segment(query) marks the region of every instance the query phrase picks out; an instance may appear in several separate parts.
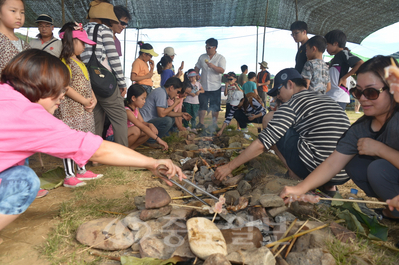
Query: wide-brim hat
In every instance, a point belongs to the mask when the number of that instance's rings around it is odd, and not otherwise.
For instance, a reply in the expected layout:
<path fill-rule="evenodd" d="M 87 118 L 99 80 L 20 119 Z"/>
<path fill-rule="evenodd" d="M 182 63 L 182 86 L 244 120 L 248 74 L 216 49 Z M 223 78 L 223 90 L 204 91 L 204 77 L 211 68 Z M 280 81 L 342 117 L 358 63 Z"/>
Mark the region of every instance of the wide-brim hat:
<path fill-rule="evenodd" d="M 267 69 L 268 69 L 268 63 L 265 61 L 261 61 L 263 62 L 259 63 L 260 65 Z"/>
<path fill-rule="evenodd" d="M 272 89 L 268 92 L 267 93 L 268 95 L 273 97 L 277 96 L 279 90 L 281 85 L 289 80 L 295 79 L 298 78 L 302 78 L 301 74 L 294 68 L 287 68 L 282 70 L 275 76 L 274 81 L 274 85 Z"/>
<path fill-rule="evenodd" d="M 173 56 L 176 55 L 173 47 L 166 47 L 164 50 L 164 54 L 169 56 Z"/>
<path fill-rule="evenodd" d="M 95 0 L 95 1 L 90 2 L 90 8 L 88 14 L 86 18 L 89 19 L 93 18 L 102 19 L 109 19 L 119 23 L 119 21 L 114 12 L 114 7 L 112 4 L 105 2 L 100 2 Z"/>

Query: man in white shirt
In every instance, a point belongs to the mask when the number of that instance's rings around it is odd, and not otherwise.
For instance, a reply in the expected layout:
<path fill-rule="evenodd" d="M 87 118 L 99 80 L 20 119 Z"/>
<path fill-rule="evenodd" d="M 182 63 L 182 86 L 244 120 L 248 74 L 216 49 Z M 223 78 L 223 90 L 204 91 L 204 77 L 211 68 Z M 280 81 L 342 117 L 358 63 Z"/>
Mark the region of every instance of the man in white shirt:
<path fill-rule="evenodd" d="M 201 55 L 198 60 L 195 66 L 195 70 L 198 74 L 201 68 L 201 84 L 205 91 L 206 92 L 199 95 L 200 108 L 199 106 L 199 122 L 196 128 L 203 129 L 204 127 L 204 121 L 205 115 L 207 110 L 212 111 L 212 115 L 213 127 L 216 128 L 217 126 L 217 121 L 220 109 L 221 97 L 221 81 L 222 75 L 226 68 L 226 61 L 224 57 L 216 52 L 218 42 L 215 38 L 211 38 L 206 41 L 206 53 Z"/>
<path fill-rule="evenodd" d="M 57 57 L 59 57 L 62 50 L 62 42 L 58 39 L 53 36 L 54 24 L 53 18 L 45 14 L 41 14 L 36 20 L 38 27 L 40 33 L 37 35 L 38 39 L 34 39 L 30 41 L 29 45 L 33 48 L 42 50 L 47 52 Z"/>

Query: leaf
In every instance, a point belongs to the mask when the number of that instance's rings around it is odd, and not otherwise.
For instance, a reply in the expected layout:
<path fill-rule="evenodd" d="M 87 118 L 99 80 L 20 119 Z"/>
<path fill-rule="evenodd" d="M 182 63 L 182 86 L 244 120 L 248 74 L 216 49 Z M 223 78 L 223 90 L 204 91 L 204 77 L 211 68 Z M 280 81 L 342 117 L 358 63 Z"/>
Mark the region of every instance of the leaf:
<path fill-rule="evenodd" d="M 59 167 L 56 168 L 48 171 L 42 174 L 40 178 L 40 187 L 43 189 L 50 190 L 58 187 L 62 184 L 65 177 L 65 172 L 63 168 Z"/>
<path fill-rule="evenodd" d="M 235 176 L 243 172 L 248 168 L 243 164 L 244 165 L 239 166 L 239 167 L 232 171 L 232 175 Z"/>
<path fill-rule="evenodd" d="M 349 229 L 358 233 L 365 234 L 365 231 L 363 227 L 359 221 L 357 220 L 356 216 L 350 213 L 349 210 L 345 210 L 338 214 L 338 217 L 345 220 L 348 228 Z"/>
<path fill-rule="evenodd" d="M 176 264 L 176 263 L 184 260 L 180 257 L 173 257 L 167 260 L 163 260 L 155 258 L 139 258 L 131 256 L 121 256 L 121 264 L 124 265 L 169 265 Z"/>

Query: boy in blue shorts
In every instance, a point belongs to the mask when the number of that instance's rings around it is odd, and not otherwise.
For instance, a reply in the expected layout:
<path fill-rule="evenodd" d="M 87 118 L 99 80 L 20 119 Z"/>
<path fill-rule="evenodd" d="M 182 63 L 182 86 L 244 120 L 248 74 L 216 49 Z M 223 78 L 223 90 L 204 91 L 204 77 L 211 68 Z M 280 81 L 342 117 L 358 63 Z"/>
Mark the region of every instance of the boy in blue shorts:
<path fill-rule="evenodd" d="M 346 80 L 349 76 L 354 75 L 360 66 L 360 65 L 364 63 L 361 59 L 355 56 L 348 51 L 344 49 L 346 44 L 346 37 L 345 33 L 340 30 L 334 30 L 329 32 L 324 36 L 327 42 L 327 51 L 330 55 L 334 55 L 334 58 L 330 61 L 329 66 L 329 71 L 331 83 L 331 90 L 325 94 L 329 96 L 334 100 L 345 110 L 346 106 L 350 101 L 349 91 L 346 85 Z M 352 68 L 350 72 L 348 68 Z"/>
<path fill-rule="evenodd" d="M 323 57 L 322 57 L 327 45 L 326 41 L 323 36 L 316 35 L 308 40 L 306 44 L 306 55 L 308 59 L 304 66 L 301 74 L 306 81 L 308 90 L 313 91 L 317 91 L 324 94 L 330 90 L 331 86 L 328 65 L 323 61 Z"/>
<path fill-rule="evenodd" d="M 257 90 L 256 81 L 256 73 L 252 72 L 251 71 L 248 75 L 248 80 L 242 87 L 242 91 L 243 89 L 244 94 L 247 94 L 252 92 L 258 94 Z"/>

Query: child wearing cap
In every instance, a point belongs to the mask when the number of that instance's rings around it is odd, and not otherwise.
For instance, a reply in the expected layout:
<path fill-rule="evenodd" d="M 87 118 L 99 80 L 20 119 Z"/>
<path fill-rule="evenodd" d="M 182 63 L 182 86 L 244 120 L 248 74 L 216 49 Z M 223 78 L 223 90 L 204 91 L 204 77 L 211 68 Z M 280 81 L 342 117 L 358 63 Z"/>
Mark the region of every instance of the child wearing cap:
<path fill-rule="evenodd" d="M 198 116 L 199 106 L 199 102 L 198 95 L 202 93 L 204 93 L 204 89 L 203 89 L 201 84 L 198 80 L 197 82 L 197 77 L 198 75 L 194 69 L 189 69 L 184 75 L 184 81 L 187 87 L 187 88 L 191 88 L 191 91 L 187 93 L 187 97 L 184 100 L 183 105 L 185 108 L 186 112 L 190 114 L 192 116 L 191 123 L 191 128 L 195 130 L 196 124 L 196 117 Z M 188 130 L 190 129 L 189 125 L 189 121 L 187 121 L 183 119 L 183 124 Z"/>
<path fill-rule="evenodd" d="M 139 57 L 133 62 L 132 67 L 131 76 L 131 80 L 143 86 L 145 89 L 148 95 L 151 93 L 153 84 L 152 78 L 154 71 L 154 62 L 151 57 L 157 57 L 158 55 L 154 50 L 152 45 L 148 43 L 141 42 L 140 40 L 137 44 L 140 46 Z"/>
<path fill-rule="evenodd" d="M 95 45 L 96 43 L 88 39 L 87 33 L 83 29 L 82 25 L 75 22 L 67 22 L 61 29 L 59 35 L 62 40 L 63 48 L 61 52 L 60 58 L 69 70 L 71 77 L 70 85 L 59 107 L 53 114 L 72 129 L 79 131 L 95 133 L 95 124 L 93 110 L 96 105 L 97 100 L 92 89 L 88 72 L 84 63 L 80 61 L 78 57 L 85 49 L 85 44 L 91 45 Z M 102 174 L 96 174 L 88 170 L 83 166 L 81 167 L 77 166 L 77 174 L 75 174 L 75 162 L 69 158 L 64 158 L 63 160 L 66 177 L 63 186 L 73 188 L 86 185 L 82 180 L 89 180 L 99 178 L 103 176 Z"/>
<path fill-rule="evenodd" d="M 225 86 L 224 95 L 227 96 L 226 103 L 226 109 L 225 118 L 227 118 L 227 116 L 229 113 L 231 109 L 231 106 L 232 96 L 235 91 L 242 91 L 242 90 L 238 83 L 236 83 L 237 79 L 237 77 L 235 73 L 234 72 L 230 72 L 224 76 L 227 78 L 227 83 L 226 81 Z M 237 124 L 237 130 L 240 130 L 238 123 Z"/>

